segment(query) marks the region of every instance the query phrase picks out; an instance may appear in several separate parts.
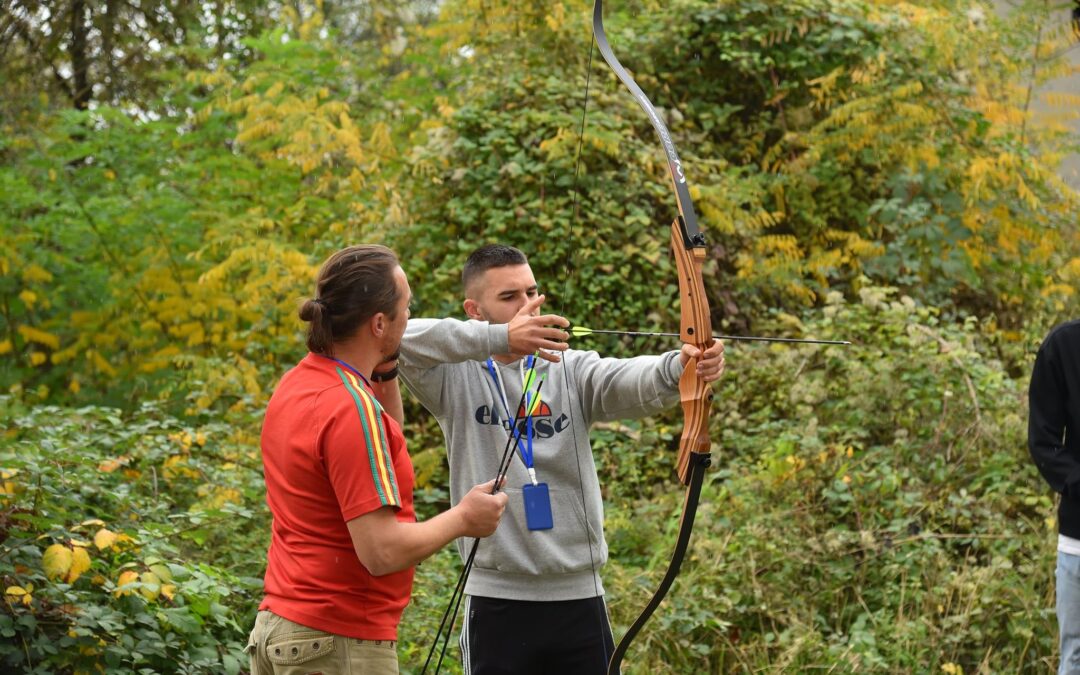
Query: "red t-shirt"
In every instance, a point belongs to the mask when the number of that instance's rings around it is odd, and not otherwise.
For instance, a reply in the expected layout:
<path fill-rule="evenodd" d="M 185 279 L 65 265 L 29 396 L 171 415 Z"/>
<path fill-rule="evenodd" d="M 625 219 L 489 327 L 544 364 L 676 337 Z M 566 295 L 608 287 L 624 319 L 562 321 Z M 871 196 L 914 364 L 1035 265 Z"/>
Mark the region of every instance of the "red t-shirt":
<path fill-rule="evenodd" d="M 413 568 L 379 577 L 371 575 L 357 558 L 346 522 L 388 505 L 395 508 L 398 521 L 415 522 L 412 497 L 414 474 L 400 425 L 384 411 L 361 379 L 333 360 L 309 353 L 296 367 L 285 374 L 270 400 L 262 430 L 261 443 L 268 503 L 273 517 L 272 535 L 264 584 L 265 596 L 259 607 L 311 628 L 360 639 L 396 640 L 400 615 L 410 599 L 413 577 Z"/>

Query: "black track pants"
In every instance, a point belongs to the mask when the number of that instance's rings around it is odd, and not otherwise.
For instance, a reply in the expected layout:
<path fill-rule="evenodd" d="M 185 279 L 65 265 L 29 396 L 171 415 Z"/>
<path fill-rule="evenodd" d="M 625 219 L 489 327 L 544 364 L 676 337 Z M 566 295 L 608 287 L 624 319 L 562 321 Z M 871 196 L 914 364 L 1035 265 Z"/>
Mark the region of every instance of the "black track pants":
<path fill-rule="evenodd" d="M 518 601 L 468 596 L 461 642 L 463 669 L 469 675 L 537 675 L 553 673 L 560 675 L 601 675 L 607 671 L 607 663 L 614 649 L 612 634 L 603 597 L 565 601 Z"/>

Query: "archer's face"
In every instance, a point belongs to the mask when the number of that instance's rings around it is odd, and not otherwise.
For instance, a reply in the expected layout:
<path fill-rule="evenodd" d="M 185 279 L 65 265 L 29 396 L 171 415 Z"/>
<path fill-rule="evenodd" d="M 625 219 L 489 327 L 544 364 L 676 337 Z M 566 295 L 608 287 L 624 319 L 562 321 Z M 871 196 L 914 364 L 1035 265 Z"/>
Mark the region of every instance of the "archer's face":
<path fill-rule="evenodd" d="M 474 281 L 465 304 L 466 313 L 472 318 L 487 321 L 494 324 L 502 324 L 509 323 L 525 304 L 538 294 L 538 287 L 529 264 L 498 267 L 489 269 L 478 279 Z"/>
<path fill-rule="evenodd" d="M 410 311 L 409 307 L 412 299 L 412 294 L 405 272 L 398 266 L 394 271 L 395 284 L 397 284 L 399 297 L 394 318 L 388 320 L 387 332 L 384 339 L 382 350 L 384 357 L 384 361 L 391 361 L 397 359 L 400 349 L 400 343 L 410 316 Z"/>

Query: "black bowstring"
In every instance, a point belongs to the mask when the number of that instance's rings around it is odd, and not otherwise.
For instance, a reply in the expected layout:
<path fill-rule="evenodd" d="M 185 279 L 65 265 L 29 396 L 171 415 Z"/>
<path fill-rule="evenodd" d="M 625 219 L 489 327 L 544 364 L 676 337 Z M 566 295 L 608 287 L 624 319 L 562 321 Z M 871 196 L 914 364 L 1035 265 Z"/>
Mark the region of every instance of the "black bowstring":
<path fill-rule="evenodd" d="M 581 192 L 580 178 L 580 170 L 589 95 L 591 83 L 592 63 L 596 48 L 595 40 L 590 38 L 583 106 L 575 164 L 573 186 L 572 218 L 570 224 L 568 244 L 563 285 L 563 306 L 569 308 L 568 285 L 575 271 L 572 261 L 575 248 L 573 244 L 574 225 L 580 214 L 579 196 Z M 576 466 L 584 525 L 588 541 L 590 565 L 594 588 L 594 604 L 601 635 L 601 649 L 606 653 L 602 638 L 604 622 L 602 610 L 603 602 L 597 583 L 596 561 L 594 555 L 594 544 L 592 532 L 589 526 L 589 511 L 584 493 L 584 481 L 580 450 L 575 424 L 571 423 L 570 428 L 574 445 Z M 570 397 L 570 384 L 565 358 L 561 360 L 566 405 L 572 414 L 577 399 Z M 588 434 L 586 430 L 586 443 L 588 443 Z"/>
<path fill-rule="evenodd" d="M 590 45 L 587 69 L 587 75 L 581 121 L 579 129 L 579 141 L 576 153 L 573 186 L 572 216 L 570 223 L 567 242 L 567 251 L 564 265 L 563 302 L 567 306 L 567 286 L 575 268 L 573 264 L 574 250 L 573 240 L 574 236 L 574 225 L 580 213 L 579 208 L 580 183 L 579 176 L 582 154 L 583 142 L 591 77 L 591 66 L 596 45 L 590 39 Z"/>
<path fill-rule="evenodd" d="M 459 609 L 465 586 L 473 565 L 480 538 L 476 538 L 459 576 L 455 589 L 440 622 L 438 630 L 421 672 L 426 673 L 441 637 L 443 644 L 435 669 L 437 675 L 443 662 Z M 526 418 L 532 415 L 530 410 L 524 410 L 529 389 L 524 387 L 504 450 L 500 459 L 493 489 L 491 495 L 498 493 L 500 481 L 505 478 L 513 459 L 513 446 L 521 440 L 519 422 L 523 410 Z M 529 382 L 540 358 L 535 358 L 525 382 Z M 539 382 L 534 392 L 538 398 L 544 382 L 543 377 Z M 446 624 L 449 616 L 449 625 Z"/>
<path fill-rule="evenodd" d="M 474 561 L 480 539 L 476 538 L 461 574 L 455 591 L 456 599 L 452 597 L 451 603 L 455 606 L 445 635 L 442 648 L 435 672 L 438 673 L 444 658 L 457 616 L 461 601 L 464 596 L 464 589 Z M 495 485 L 491 494 L 495 494 L 498 490 L 499 481 L 505 478 L 513 459 L 513 446 L 520 441 L 520 430 L 516 416 L 512 427 L 513 431 L 508 438 L 507 444 L 500 462 Z M 526 399 L 527 391 L 523 391 L 522 399 L 519 403 L 519 410 Z M 541 379 L 535 391 L 538 397 L 543 383 Z M 526 419 L 531 416 L 530 411 L 526 411 Z M 535 361 L 530 371 L 535 369 Z"/>

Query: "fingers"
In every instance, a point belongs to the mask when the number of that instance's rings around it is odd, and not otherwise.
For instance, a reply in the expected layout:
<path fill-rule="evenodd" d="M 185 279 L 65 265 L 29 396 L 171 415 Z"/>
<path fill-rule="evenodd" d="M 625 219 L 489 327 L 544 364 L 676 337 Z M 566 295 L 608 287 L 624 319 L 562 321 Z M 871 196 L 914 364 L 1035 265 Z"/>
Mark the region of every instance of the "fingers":
<path fill-rule="evenodd" d="M 703 369 L 699 364 L 698 374 L 701 379 L 706 382 L 712 382 L 718 380 L 723 374 L 725 367 L 725 363 L 723 357 L 721 357 L 716 365 L 706 369 Z"/>
<path fill-rule="evenodd" d="M 569 327 L 570 323 L 566 318 L 555 314 L 547 314 L 534 317 L 541 325 L 547 325 L 545 326 L 555 325 L 563 327 Z M 568 339 L 569 335 L 570 334 L 560 331 L 563 340 Z"/>
<path fill-rule="evenodd" d="M 723 373 L 725 367 L 724 344 L 719 340 L 717 340 L 702 353 L 702 358 L 698 361 L 697 368 L 698 375 L 706 382 L 712 382 L 718 380 Z"/>
<path fill-rule="evenodd" d="M 557 351 L 566 351 L 569 345 L 563 340 L 566 338 L 560 338 L 556 335 L 543 334 L 536 336 L 534 344 L 536 348 L 532 351 L 540 350 Z"/>
<path fill-rule="evenodd" d="M 551 341 L 555 344 L 561 345 L 561 347 L 550 347 L 564 350 L 567 348 L 566 342 L 570 336 L 568 332 L 549 326 L 556 326 L 569 327 L 569 321 L 562 316 L 551 314 L 529 317 L 528 322 L 531 329 L 531 334 L 538 339 L 546 339 Z"/>
<path fill-rule="evenodd" d="M 539 358 L 552 363 L 557 363 L 561 362 L 561 357 L 557 354 L 552 353 L 548 350 L 540 349 L 536 353 Z M 565 349 L 565 345 L 563 348 Z"/>
<path fill-rule="evenodd" d="M 723 355 L 725 348 L 723 342 L 720 340 L 714 340 L 712 345 L 705 350 L 704 354 L 705 358 L 716 355 Z"/>
<path fill-rule="evenodd" d="M 495 494 L 497 490 L 501 489 L 505 484 L 506 479 L 504 475 L 497 479 L 493 479 L 479 485 L 474 486 L 473 490 L 489 495 Z"/>
<path fill-rule="evenodd" d="M 530 333 L 533 338 L 539 340 L 543 339 L 552 343 L 552 345 L 560 345 L 562 351 L 567 348 L 566 341 L 569 337 L 568 333 L 557 328 L 551 328 L 544 326 L 539 320 L 544 317 L 534 317 L 529 320 L 534 326 Z"/>
<path fill-rule="evenodd" d="M 554 314 L 536 315 L 529 314 L 543 302 L 544 296 L 537 296 L 526 303 L 510 323 L 508 329 L 508 340 L 511 353 L 518 355 L 532 354 L 538 350 L 551 351 L 565 351 L 568 347 L 569 334 L 555 326 L 569 327 L 568 319 Z M 548 361 L 558 362 L 558 358 L 549 354 L 540 356 Z"/>
<path fill-rule="evenodd" d="M 461 503 L 456 507 L 462 515 L 465 536 L 486 537 L 493 533 L 497 527 L 506 508 L 508 501 L 508 496 L 503 491 L 492 494 L 495 489 L 503 485 L 505 478 L 501 478 L 497 481 L 494 480 L 475 486 Z"/>
<path fill-rule="evenodd" d="M 547 297 L 541 293 L 533 298 L 528 300 L 524 306 L 518 311 L 517 316 L 531 316 L 534 312 L 538 310 Z"/>
<path fill-rule="evenodd" d="M 688 366 L 691 362 L 695 363 L 696 374 L 705 382 L 712 382 L 717 380 L 722 376 L 725 366 L 724 347 L 721 341 L 717 340 L 704 351 L 692 345 L 684 344 L 680 352 L 680 360 L 684 367 Z"/>

